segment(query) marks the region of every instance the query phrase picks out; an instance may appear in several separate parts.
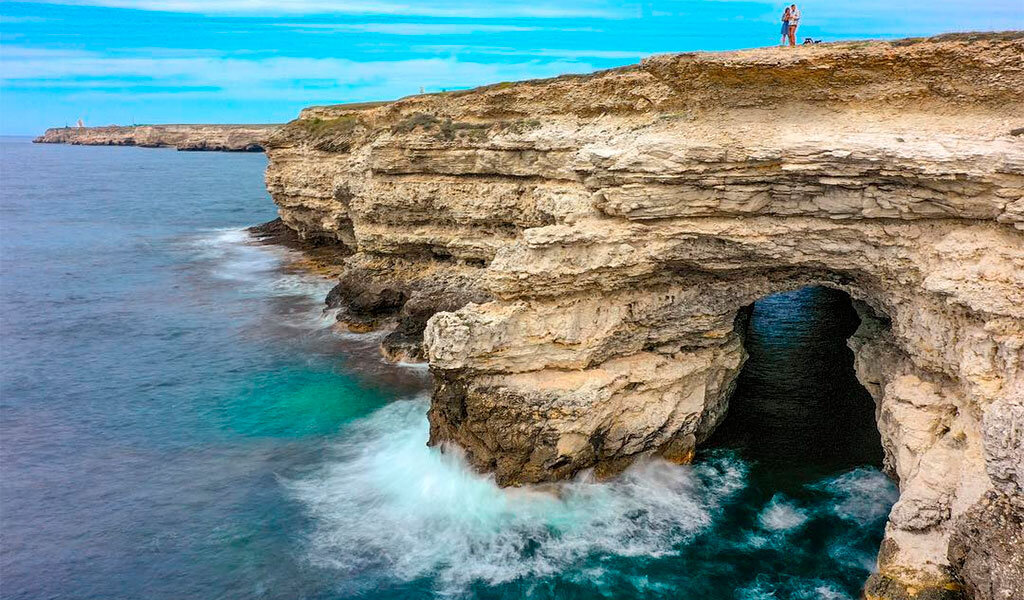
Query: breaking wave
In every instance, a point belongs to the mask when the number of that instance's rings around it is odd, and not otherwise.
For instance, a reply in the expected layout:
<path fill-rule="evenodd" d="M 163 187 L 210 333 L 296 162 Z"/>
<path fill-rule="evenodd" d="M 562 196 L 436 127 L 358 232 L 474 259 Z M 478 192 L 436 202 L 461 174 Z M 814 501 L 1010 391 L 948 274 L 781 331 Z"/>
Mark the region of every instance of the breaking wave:
<path fill-rule="evenodd" d="M 311 561 L 363 579 L 372 572 L 376 578 L 408 581 L 431 576 L 444 591 L 459 592 L 475 581 L 494 585 L 525 577 L 543 577 L 586 566 L 589 560 L 604 556 L 655 557 L 673 553 L 680 544 L 711 526 L 722 503 L 744 486 L 746 467 L 727 454 L 695 466 L 682 468 L 656 460 L 637 465 L 612 482 L 597 483 L 587 475 L 558 487 L 558 494 L 530 489 L 500 489 L 491 479 L 472 472 L 457 453 L 443 453 L 427 447 L 426 400 L 419 399 L 392 403 L 346 431 L 329 464 L 312 476 L 287 483 L 317 521 L 309 546 Z"/>
<path fill-rule="evenodd" d="M 189 239 L 187 245 L 192 252 L 196 263 L 205 267 L 214 278 L 226 281 L 246 292 L 258 294 L 262 297 L 305 297 L 315 306 L 320 306 L 334 282 L 322 276 L 297 270 L 285 270 L 287 264 L 301 258 L 300 252 L 278 246 L 257 244 L 245 229 L 231 228 L 208 231 Z M 320 311 L 314 311 L 308 311 L 317 315 Z"/>
<path fill-rule="evenodd" d="M 797 506 L 780 494 L 776 494 L 760 513 L 758 519 L 760 526 L 764 529 L 775 532 L 788 532 L 796 529 L 805 523 L 808 519 L 807 511 Z"/>
<path fill-rule="evenodd" d="M 356 594 L 406 583 L 427 584 L 443 595 L 471 595 L 478 587 L 559 579 L 604 594 L 615 581 L 642 596 L 682 591 L 702 577 L 701 569 L 715 570 L 738 556 L 769 561 L 772 580 L 751 571 L 735 588 L 735 598 L 811 599 L 835 600 L 849 597 L 873 566 L 877 534 L 894 497 L 892 482 L 875 469 L 859 469 L 806 486 L 800 499 L 776 494 L 763 503 L 737 509 L 749 502 L 749 465 L 732 453 L 714 452 L 691 466 L 681 467 L 656 460 L 637 464 L 614 481 L 597 483 L 587 474 L 549 489 L 501 489 L 492 480 L 471 470 L 457 451 L 442 453 L 427 446 L 426 398 L 396 401 L 343 430 L 324 464 L 312 474 L 283 483 L 313 519 L 305 550 L 309 562 L 334 573 L 341 593 Z M 778 577 L 790 561 L 813 562 L 820 573 L 842 570 L 842 581 L 825 578 Z M 643 568 L 660 560 L 690 565 L 682 580 L 667 581 Z M 807 549 L 809 530 L 828 530 L 824 553 Z M 638 565 L 619 572 L 623 559 Z M 744 519 L 749 524 L 730 534 Z"/>

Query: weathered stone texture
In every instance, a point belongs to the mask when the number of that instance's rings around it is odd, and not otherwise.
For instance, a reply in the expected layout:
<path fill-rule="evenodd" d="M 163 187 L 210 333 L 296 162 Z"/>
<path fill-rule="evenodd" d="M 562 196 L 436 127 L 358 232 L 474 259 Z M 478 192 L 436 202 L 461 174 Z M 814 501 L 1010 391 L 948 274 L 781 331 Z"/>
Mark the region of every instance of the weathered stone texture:
<path fill-rule="evenodd" d="M 421 347 L 437 382 L 430 414 L 432 444 L 458 443 L 473 464 L 507 486 L 562 479 L 588 468 L 609 477 L 643 454 L 686 461 L 722 418 L 745 355 L 741 340 L 748 305 L 765 295 L 815 284 L 845 289 L 855 300 L 863 323 L 851 340 L 858 376 L 875 399 L 887 470 L 900 484 L 875 574 L 864 591 L 871 598 L 946 598 L 969 593 L 997 599 L 1019 563 L 1021 549 L 983 517 L 993 510 L 1015 524 L 1021 513 L 1024 380 L 1024 137 L 1012 133 L 1024 125 L 1024 36 L 1008 33 L 915 40 L 652 57 L 637 66 L 593 74 L 408 98 L 383 105 L 310 108 L 270 139 L 267 182 L 285 223 L 308 240 L 332 240 L 353 250 L 338 297 L 348 297 L 341 319 L 378 326 L 399 322 L 392 357 L 416 358 Z"/>

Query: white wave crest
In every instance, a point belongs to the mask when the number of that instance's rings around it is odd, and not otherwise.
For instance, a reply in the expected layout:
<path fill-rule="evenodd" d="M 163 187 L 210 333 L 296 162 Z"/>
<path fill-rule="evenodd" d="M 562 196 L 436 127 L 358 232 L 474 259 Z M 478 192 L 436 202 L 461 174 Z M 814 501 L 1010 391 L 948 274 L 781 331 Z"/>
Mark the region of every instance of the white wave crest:
<path fill-rule="evenodd" d="M 807 521 L 809 517 L 806 510 L 800 508 L 780 494 L 776 494 L 762 510 L 758 516 L 758 522 L 761 527 L 772 532 L 787 532 L 797 529 Z"/>
<path fill-rule="evenodd" d="M 865 524 L 876 522 L 887 517 L 893 505 L 898 498 L 898 489 L 894 482 L 881 471 L 871 468 L 858 468 L 816 484 L 815 488 L 830 493 L 835 499 L 831 507 L 832 511 L 840 518 Z"/>
<path fill-rule="evenodd" d="M 737 590 L 736 594 L 737 600 L 854 600 L 851 596 L 837 589 L 833 583 L 818 579 L 794 578 L 786 582 L 785 589 L 779 589 L 781 586 L 759 579 L 749 585 Z"/>

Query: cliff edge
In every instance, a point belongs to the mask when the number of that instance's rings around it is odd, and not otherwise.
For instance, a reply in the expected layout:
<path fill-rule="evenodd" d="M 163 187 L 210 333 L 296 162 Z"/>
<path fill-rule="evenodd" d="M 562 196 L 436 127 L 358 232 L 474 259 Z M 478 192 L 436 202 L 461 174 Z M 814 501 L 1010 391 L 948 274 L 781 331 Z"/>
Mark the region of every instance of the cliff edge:
<path fill-rule="evenodd" d="M 686 463 L 723 418 L 745 354 L 741 332 L 748 306 L 768 294 L 816 284 L 839 288 L 853 296 L 863 323 L 851 339 L 859 379 L 875 399 L 887 470 L 900 484 L 900 498 L 891 512 L 875 573 L 864 588 L 867 598 L 1024 598 L 1024 570 L 1020 545 L 1024 487 L 1024 33 L 1010 32 L 907 40 L 655 56 L 638 65 L 596 73 L 406 98 L 392 103 L 309 108 L 269 138 L 267 183 L 284 223 L 305 240 L 344 248 L 344 275 L 327 300 L 354 331 L 393 327 L 382 346 L 390 358 L 428 360 L 436 382 L 429 416 L 432 444 L 457 443 L 477 469 L 493 472 L 502 486 L 566 479 L 586 468 L 610 477 L 645 455 Z"/>

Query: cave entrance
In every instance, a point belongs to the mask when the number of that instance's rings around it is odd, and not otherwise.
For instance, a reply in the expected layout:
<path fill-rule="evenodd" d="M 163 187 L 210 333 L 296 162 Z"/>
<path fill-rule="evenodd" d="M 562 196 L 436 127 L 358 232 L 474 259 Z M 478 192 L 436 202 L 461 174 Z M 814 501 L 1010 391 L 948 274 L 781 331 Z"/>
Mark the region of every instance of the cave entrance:
<path fill-rule="evenodd" d="M 708 442 L 708 446 L 732 448 L 773 474 L 777 485 L 787 479 L 795 485 L 829 474 L 860 466 L 881 466 L 883 457 L 880 435 L 876 424 L 874 400 L 856 378 L 853 353 L 845 342 L 856 330 L 860 321 L 849 295 L 840 290 L 819 286 L 811 286 L 762 298 L 752 305 L 745 333 L 745 344 L 749 357 L 741 372 L 725 418 Z"/>

